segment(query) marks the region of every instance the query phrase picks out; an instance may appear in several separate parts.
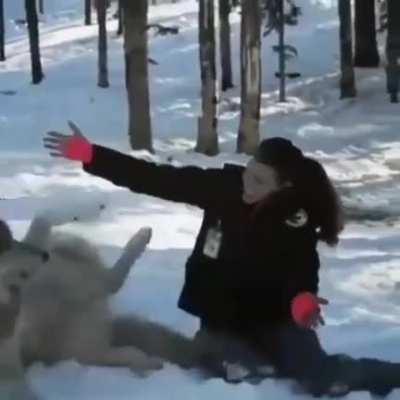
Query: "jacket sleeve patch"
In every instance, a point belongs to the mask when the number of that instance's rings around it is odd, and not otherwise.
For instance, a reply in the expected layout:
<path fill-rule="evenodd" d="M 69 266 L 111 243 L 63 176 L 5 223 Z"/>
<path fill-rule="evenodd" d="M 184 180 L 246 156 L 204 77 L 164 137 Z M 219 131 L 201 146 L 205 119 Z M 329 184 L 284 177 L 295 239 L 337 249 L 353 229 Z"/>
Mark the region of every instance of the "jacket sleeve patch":
<path fill-rule="evenodd" d="M 285 220 L 285 224 L 288 226 L 295 228 L 299 228 L 303 227 L 307 224 L 308 220 L 308 216 L 305 210 L 303 209 L 299 209 L 294 215 L 289 218 Z"/>

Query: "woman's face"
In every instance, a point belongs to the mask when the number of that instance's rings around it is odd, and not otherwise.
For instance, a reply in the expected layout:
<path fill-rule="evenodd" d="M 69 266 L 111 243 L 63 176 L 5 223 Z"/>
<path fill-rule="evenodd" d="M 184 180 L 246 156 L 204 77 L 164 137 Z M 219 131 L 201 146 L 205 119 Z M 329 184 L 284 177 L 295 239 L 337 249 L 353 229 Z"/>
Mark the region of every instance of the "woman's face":
<path fill-rule="evenodd" d="M 272 167 L 259 162 L 251 158 L 243 174 L 243 201 L 248 204 L 254 204 L 266 198 L 270 194 L 280 189 L 282 185 L 279 182 L 276 170 Z"/>

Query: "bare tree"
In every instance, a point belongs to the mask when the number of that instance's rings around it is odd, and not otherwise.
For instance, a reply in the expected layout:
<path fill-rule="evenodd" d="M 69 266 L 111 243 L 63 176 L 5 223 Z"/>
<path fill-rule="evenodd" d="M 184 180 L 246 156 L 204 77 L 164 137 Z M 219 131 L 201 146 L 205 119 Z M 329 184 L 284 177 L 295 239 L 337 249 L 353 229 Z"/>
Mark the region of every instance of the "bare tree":
<path fill-rule="evenodd" d="M 340 82 L 341 94 L 341 98 L 350 98 L 356 96 L 355 78 L 354 73 L 353 62 L 352 39 L 352 19 L 351 0 L 339 0 L 338 5 L 340 24 L 341 68 L 341 78 Z"/>
<path fill-rule="evenodd" d="M 91 11 L 91 0 L 85 0 L 85 25 L 90 25 L 92 24 Z"/>
<path fill-rule="evenodd" d="M 261 89 L 261 15 L 260 4 L 258 0 L 242 0 L 241 35 L 241 111 L 239 129 L 237 144 L 237 151 L 249 154 L 253 154 L 257 147 L 259 142 L 259 129 L 260 111 Z"/>
<path fill-rule="evenodd" d="M 375 8 L 375 0 L 355 0 L 355 53 L 354 64 L 358 67 L 378 67 L 380 60 L 378 50 L 376 35 Z"/>
<path fill-rule="evenodd" d="M 107 0 L 95 0 L 95 5 L 97 13 L 98 26 L 99 30 L 98 39 L 98 86 L 104 88 L 109 87 L 108 73 L 107 48 L 107 28 L 106 24 L 107 4 Z"/>
<path fill-rule="evenodd" d="M 124 44 L 126 68 L 126 83 L 128 95 L 129 109 L 129 132 L 131 147 L 134 149 L 146 149 L 153 152 L 152 143 L 149 86 L 148 73 L 148 47 L 147 36 L 148 14 L 148 4 L 147 0 L 121 0 L 123 9 L 124 31 Z"/>
<path fill-rule="evenodd" d="M 378 32 L 384 32 L 387 28 L 387 0 L 378 0 L 378 18 L 379 22 L 378 27 Z"/>
<path fill-rule="evenodd" d="M 198 119 L 198 134 L 196 147 L 196 151 L 209 155 L 214 155 L 218 153 L 217 121 L 216 114 L 217 108 L 216 89 L 216 62 L 215 39 L 214 2 L 214 0 L 199 0 L 199 52 L 201 79 L 201 96 L 202 104 L 201 115 Z"/>
<path fill-rule="evenodd" d="M 219 0 L 219 7 L 220 29 L 220 51 L 221 55 L 222 87 L 222 91 L 226 90 L 233 87 L 232 69 L 231 56 L 231 32 L 229 18 L 231 10 L 231 0 Z"/>
<path fill-rule="evenodd" d="M 387 11 L 388 15 L 387 24 L 387 42 L 386 46 L 387 62 L 386 72 L 387 74 L 387 89 L 392 103 L 398 103 L 398 95 L 400 79 L 400 67 L 399 63 L 400 57 L 400 4 L 399 0 L 387 0 Z"/>
<path fill-rule="evenodd" d="M 122 7 L 121 0 L 118 0 L 118 7 L 117 11 L 118 25 L 117 34 L 118 36 L 122 35 L 123 31 L 123 14 L 122 16 L 123 11 Z"/>
<path fill-rule="evenodd" d="M 4 5 L 3 0 L 0 0 L 0 61 L 5 61 L 5 30 L 4 11 Z"/>
<path fill-rule="evenodd" d="M 43 80 L 44 76 L 42 70 L 41 59 L 40 54 L 39 35 L 38 22 L 38 18 L 36 6 L 36 2 L 31 0 L 25 0 L 26 18 L 28 26 L 29 37 L 31 57 L 32 76 L 32 80 L 33 84 L 38 84 Z"/>

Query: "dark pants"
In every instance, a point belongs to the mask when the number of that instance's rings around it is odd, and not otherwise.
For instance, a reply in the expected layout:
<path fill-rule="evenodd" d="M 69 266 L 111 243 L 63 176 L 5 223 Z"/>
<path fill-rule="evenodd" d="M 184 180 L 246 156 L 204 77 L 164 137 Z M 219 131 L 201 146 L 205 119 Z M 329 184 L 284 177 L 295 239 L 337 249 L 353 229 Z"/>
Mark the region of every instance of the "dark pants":
<path fill-rule="evenodd" d="M 394 388 L 400 387 L 400 364 L 365 358 L 355 359 L 342 354 L 328 355 L 322 348 L 315 330 L 299 328 L 294 322 L 267 328 L 246 330 L 228 329 L 217 324 L 202 320 L 200 329 L 196 336 L 199 341 L 203 340 L 210 355 L 209 362 L 213 362 L 216 367 L 215 371 L 222 374 L 222 370 L 217 370 L 222 361 L 240 362 L 245 365 L 264 364 L 271 363 L 277 371 L 277 377 L 291 378 L 300 383 L 303 389 L 316 396 L 324 395 L 335 381 L 349 385 L 350 390 L 367 390 L 373 393 L 386 395 Z"/>

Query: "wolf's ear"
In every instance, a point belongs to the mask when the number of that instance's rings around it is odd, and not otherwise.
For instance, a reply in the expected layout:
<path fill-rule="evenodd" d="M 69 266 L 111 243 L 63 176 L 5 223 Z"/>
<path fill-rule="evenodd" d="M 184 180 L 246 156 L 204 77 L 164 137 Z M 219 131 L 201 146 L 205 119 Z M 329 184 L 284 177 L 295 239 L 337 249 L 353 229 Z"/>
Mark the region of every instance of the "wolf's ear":
<path fill-rule="evenodd" d="M 11 231 L 9 227 L 4 221 L 0 220 L 0 254 L 7 250 L 11 249 L 13 239 Z"/>

